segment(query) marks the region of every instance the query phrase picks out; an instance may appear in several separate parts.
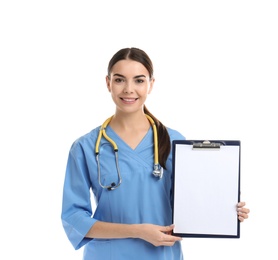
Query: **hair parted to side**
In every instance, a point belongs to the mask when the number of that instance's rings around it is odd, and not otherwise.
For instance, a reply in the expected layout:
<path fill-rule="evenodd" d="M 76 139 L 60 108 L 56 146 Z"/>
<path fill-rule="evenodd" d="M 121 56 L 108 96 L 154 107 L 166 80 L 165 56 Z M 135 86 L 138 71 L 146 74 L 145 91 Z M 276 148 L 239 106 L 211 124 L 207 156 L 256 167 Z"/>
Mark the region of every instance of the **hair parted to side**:
<path fill-rule="evenodd" d="M 113 67 L 117 62 L 121 60 L 125 60 L 129 59 L 140 63 L 148 70 L 150 79 L 152 79 L 154 71 L 153 68 L 153 64 L 147 53 L 138 48 L 132 47 L 130 48 L 124 48 L 115 53 L 111 59 L 108 65 L 108 69 L 107 70 L 109 79 Z M 156 125 L 158 133 L 158 141 L 159 161 L 160 165 L 166 170 L 166 161 L 169 155 L 171 148 L 170 138 L 167 130 L 165 126 L 147 109 L 144 104 L 144 110 L 145 114 L 149 115 L 154 121 Z"/>

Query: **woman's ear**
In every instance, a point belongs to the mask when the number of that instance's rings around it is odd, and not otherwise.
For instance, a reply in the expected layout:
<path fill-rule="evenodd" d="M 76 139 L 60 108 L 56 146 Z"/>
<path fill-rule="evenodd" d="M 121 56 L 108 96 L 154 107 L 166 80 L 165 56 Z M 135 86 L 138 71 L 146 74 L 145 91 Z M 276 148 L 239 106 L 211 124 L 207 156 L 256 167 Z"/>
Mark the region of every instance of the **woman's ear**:
<path fill-rule="evenodd" d="M 109 76 L 106 76 L 106 83 L 108 91 L 111 92 L 110 80 Z"/>
<path fill-rule="evenodd" d="M 150 86 L 148 92 L 148 94 L 150 94 L 153 88 L 153 87 L 155 80 L 153 77 L 150 81 Z"/>

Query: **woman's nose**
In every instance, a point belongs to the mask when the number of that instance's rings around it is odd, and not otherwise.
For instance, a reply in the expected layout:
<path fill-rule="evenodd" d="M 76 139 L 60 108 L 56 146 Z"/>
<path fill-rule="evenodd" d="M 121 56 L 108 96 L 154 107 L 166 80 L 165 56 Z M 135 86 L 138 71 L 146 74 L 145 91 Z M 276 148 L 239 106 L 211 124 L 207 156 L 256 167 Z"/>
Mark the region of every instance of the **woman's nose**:
<path fill-rule="evenodd" d="M 124 93 L 133 93 L 133 88 L 132 83 L 128 82 L 126 82 L 124 89 Z"/>

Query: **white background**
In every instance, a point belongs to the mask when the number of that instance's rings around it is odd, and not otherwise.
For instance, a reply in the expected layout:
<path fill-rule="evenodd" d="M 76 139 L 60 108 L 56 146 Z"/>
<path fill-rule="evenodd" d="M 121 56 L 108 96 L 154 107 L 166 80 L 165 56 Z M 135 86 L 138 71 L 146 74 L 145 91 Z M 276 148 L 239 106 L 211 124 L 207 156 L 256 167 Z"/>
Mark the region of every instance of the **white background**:
<path fill-rule="evenodd" d="M 81 259 L 82 250 L 75 251 L 65 235 L 60 219 L 62 188 L 68 151 L 73 141 L 101 123 L 114 112 L 114 105 L 105 85 L 106 68 L 109 60 L 116 51 L 124 47 L 138 47 L 144 49 L 150 56 L 154 64 L 156 81 L 155 88 L 147 101 L 147 106 L 164 124 L 180 131 L 189 139 L 234 139 L 242 141 L 241 196 L 251 210 L 249 219 L 241 224 L 241 238 L 237 240 L 183 238 L 184 259 L 278 259 L 277 246 L 277 169 L 277 129 L 278 16 L 277 1 L 264 0 L 204 1 L 153 1 L 149 0 L 131 1 L 72 1 L 68 0 L 24 1 L 2 0 L 0 4 L 0 65 L 1 161 L 0 165 L 1 241 L 0 259 Z"/>

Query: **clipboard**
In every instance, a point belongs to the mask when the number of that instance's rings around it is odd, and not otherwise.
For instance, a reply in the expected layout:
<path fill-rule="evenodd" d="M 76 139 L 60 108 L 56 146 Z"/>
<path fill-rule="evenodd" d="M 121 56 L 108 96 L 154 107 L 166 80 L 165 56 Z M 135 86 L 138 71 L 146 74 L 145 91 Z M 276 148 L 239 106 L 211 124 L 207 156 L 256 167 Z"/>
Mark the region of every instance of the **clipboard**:
<path fill-rule="evenodd" d="M 174 140 L 172 153 L 173 157 L 173 181 L 172 220 L 175 226 L 172 234 L 183 237 L 216 238 L 240 238 L 240 226 L 237 213 L 237 204 L 240 200 L 240 170 L 241 144 L 239 140 Z"/>

